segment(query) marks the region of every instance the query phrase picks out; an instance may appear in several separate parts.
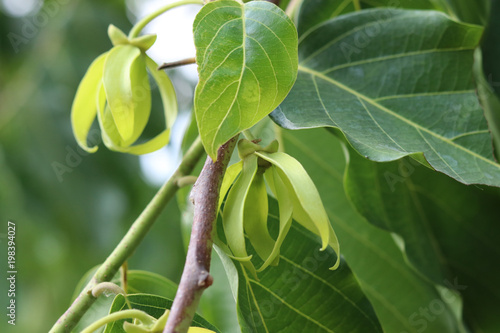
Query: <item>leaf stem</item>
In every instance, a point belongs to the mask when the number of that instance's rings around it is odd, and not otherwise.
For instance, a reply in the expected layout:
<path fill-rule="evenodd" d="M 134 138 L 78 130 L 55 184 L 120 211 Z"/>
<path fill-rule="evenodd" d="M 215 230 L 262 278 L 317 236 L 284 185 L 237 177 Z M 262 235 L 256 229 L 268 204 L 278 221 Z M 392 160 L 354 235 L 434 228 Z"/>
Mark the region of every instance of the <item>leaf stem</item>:
<path fill-rule="evenodd" d="M 177 61 L 166 63 L 164 63 L 158 67 L 158 71 L 159 70 L 170 68 L 177 67 L 185 65 L 194 64 L 196 63 L 196 60 L 193 56 L 192 58 L 188 58 Z"/>
<path fill-rule="evenodd" d="M 237 135 L 218 149 L 216 162 L 208 157 L 198 179 L 193 188 L 194 210 L 193 226 L 184 269 L 174 302 L 163 333 L 186 333 L 188 330 L 198 306 L 203 291 L 211 285 L 213 280 L 209 273 L 212 247 L 211 233 L 217 217 L 219 192 L 226 169 L 237 142 Z"/>
<path fill-rule="evenodd" d="M 136 319 L 140 320 L 143 324 L 150 325 L 154 323 L 155 319 L 141 310 L 133 309 L 129 310 L 124 310 L 112 313 L 96 321 L 80 332 L 83 333 L 92 333 L 101 327 L 107 324 L 118 320 L 127 319 Z"/>
<path fill-rule="evenodd" d="M 169 10 L 176 7 L 189 4 L 196 4 L 203 5 L 205 1 L 201 0 L 181 0 L 176 2 L 168 4 L 162 7 L 150 14 L 145 17 L 135 24 L 131 30 L 128 37 L 131 39 L 137 37 L 144 27 L 154 19 Z"/>
<path fill-rule="evenodd" d="M 49 333 L 53 333 L 70 332 L 71 330 L 96 300 L 91 291 L 93 287 L 102 282 L 110 281 L 122 265 L 135 250 L 148 232 L 163 209 L 174 196 L 179 187 L 177 184 L 179 179 L 191 173 L 200 159 L 204 154 L 204 149 L 199 136 L 187 152 L 178 168 L 172 176 L 160 189 L 141 214 L 132 225 L 127 233 L 110 255 L 99 268 L 90 281 L 73 303 L 54 325 Z"/>

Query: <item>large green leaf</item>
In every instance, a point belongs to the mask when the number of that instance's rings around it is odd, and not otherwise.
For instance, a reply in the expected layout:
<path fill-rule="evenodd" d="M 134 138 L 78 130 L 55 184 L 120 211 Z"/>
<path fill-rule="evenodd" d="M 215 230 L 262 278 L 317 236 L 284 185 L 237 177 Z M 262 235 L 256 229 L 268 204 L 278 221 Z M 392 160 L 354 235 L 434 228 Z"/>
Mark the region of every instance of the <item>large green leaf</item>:
<path fill-rule="evenodd" d="M 127 298 L 133 309 L 141 310 L 154 317 L 157 319 L 163 315 L 166 309 L 170 309 L 172 305 L 172 300 L 154 295 L 146 294 L 136 294 L 132 295 L 128 295 Z M 110 312 L 111 313 L 123 310 L 128 308 L 124 295 L 117 295 L 114 300 Z M 220 331 L 199 315 L 195 314 L 193 321 L 191 325 L 197 327 L 203 327 L 214 331 L 220 333 Z M 124 320 L 119 320 L 105 326 L 104 333 L 124 333 L 123 326 Z"/>
<path fill-rule="evenodd" d="M 194 24 L 194 38 L 197 51 L 196 56 L 199 74 L 199 83 L 196 89 L 194 103 L 197 122 L 202 141 L 208 154 L 214 159 L 219 146 L 241 131 L 251 127 L 277 107 L 289 92 L 296 78 L 297 72 L 297 34 L 294 24 L 282 10 L 273 4 L 261 1 L 248 3 L 243 5 L 233 0 L 223 0 L 209 3 L 203 7 L 196 17 Z"/>
<path fill-rule="evenodd" d="M 462 21 L 471 23 L 476 24 L 484 24 L 488 15 L 487 14 L 490 0 L 473 0 L 475 1 L 467 0 L 433 0 L 440 3 L 444 6 L 447 7 L 452 14 Z M 493 3 L 497 1 L 492 1 Z"/>
<path fill-rule="evenodd" d="M 407 155 L 423 154 L 426 161 L 419 157 L 422 162 L 466 184 L 477 183 L 500 186 L 500 166 L 493 160 L 491 140 L 486 121 L 475 94 L 472 76 L 473 51 L 479 40 L 482 29 L 475 26 L 464 25 L 450 20 L 442 13 L 388 9 L 376 9 L 342 16 L 322 24 L 301 41 L 299 48 L 300 63 L 297 82 L 287 98 L 271 116 L 281 126 L 292 129 L 329 126 L 340 128 L 358 152 L 370 159 L 378 161 L 391 161 Z"/>
<path fill-rule="evenodd" d="M 421 0 L 417 1 L 411 0 L 400 0 L 396 1 L 392 0 L 303 0 L 297 18 L 297 28 L 299 36 L 306 35 L 317 25 L 332 18 L 348 13 L 366 8 L 379 7 L 393 7 L 409 9 L 436 9 L 441 7 L 435 4 L 435 0 Z"/>
<path fill-rule="evenodd" d="M 500 96 L 494 90 L 498 84 L 492 80 L 493 76 L 491 73 L 487 74 L 486 69 L 483 68 L 483 56 L 481 50 L 477 48 L 475 55 L 474 74 L 477 85 L 477 93 L 482 107 L 483 107 L 485 116 L 488 122 L 488 125 L 492 135 L 495 149 L 495 153 L 498 161 L 500 145 Z"/>
<path fill-rule="evenodd" d="M 431 171 L 408 158 L 388 163 L 375 163 L 365 159 L 351 150 L 345 185 L 348 194 L 360 212 L 373 224 L 400 235 L 404 239 L 405 251 L 409 260 L 423 273 L 437 283 L 447 285 L 455 283 L 459 285 L 458 290 L 464 297 L 464 318 L 474 330 L 480 332 L 497 332 L 500 328 L 498 317 L 500 310 L 500 287 L 498 283 L 500 267 L 492 263 L 500 262 L 500 226 L 497 212 L 500 193 L 497 189 L 491 189 L 465 186 L 437 173 Z"/>
<path fill-rule="evenodd" d="M 343 179 L 345 160 L 340 143 L 334 136 L 323 130 L 318 129 L 305 131 L 283 132 L 284 144 L 287 152 L 297 158 L 303 165 L 317 186 L 341 245 L 342 253 L 372 304 L 385 333 L 419 333 L 424 331 L 428 333 L 438 333 L 459 332 L 460 325 L 447 303 L 458 299 L 449 295 L 443 300 L 434 286 L 415 273 L 406 263 L 402 254 L 390 234 L 367 223 L 352 207 L 344 192 Z M 431 306 L 439 306 L 438 312 L 429 312 L 431 317 L 425 318 Z"/>
<path fill-rule="evenodd" d="M 341 259 L 340 267 L 334 271 L 328 270 L 336 261 L 336 253 L 330 248 L 321 253 L 321 242 L 318 237 L 296 223 L 293 223 L 280 250 L 280 260 L 278 266 L 268 267 L 255 278 L 248 273 L 240 262 L 234 261 L 234 267 L 238 273 L 237 299 L 239 319 L 243 332 L 351 332 L 382 332 L 381 327 L 369 302 L 347 264 Z M 271 232 L 278 232 L 278 205 L 275 199 L 269 199 L 269 221 Z"/>
<path fill-rule="evenodd" d="M 483 63 L 483 68 L 489 83 L 496 93 L 496 94 L 500 96 L 500 64 L 499 60 L 500 54 L 500 37 L 498 33 L 500 26 L 500 1 L 491 1 L 491 5 L 488 23 L 487 23 L 481 44 Z"/>
<path fill-rule="evenodd" d="M 492 1 L 491 6 L 489 19 L 481 44 L 481 51 L 478 50 L 476 54 L 475 72 L 478 88 L 478 94 L 491 130 L 494 140 L 498 158 L 498 151 L 500 148 L 500 64 L 499 60 L 500 54 L 500 38 L 498 32 L 500 28 L 500 1 Z"/>

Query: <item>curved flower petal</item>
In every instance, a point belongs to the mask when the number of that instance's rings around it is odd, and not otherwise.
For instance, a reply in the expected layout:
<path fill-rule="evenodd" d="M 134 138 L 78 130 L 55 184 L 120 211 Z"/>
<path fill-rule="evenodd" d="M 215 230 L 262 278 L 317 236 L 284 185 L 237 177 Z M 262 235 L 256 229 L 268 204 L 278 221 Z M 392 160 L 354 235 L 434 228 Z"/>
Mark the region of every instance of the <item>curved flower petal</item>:
<path fill-rule="evenodd" d="M 257 156 L 252 155 L 247 158 L 243 164 L 243 168 L 240 177 L 238 178 L 229 192 L 224 210 L 222 215 L 224 231 L 225 233 L 228 245 L 235 257 L 240 257 L 244 258 L 248 257 L 244 234 L 244 211 L 245 203 L 249 190 L 251 184 L 257 171 Z M 253 275 L 256 275 L 255 269 L 252 263 L 248 262 L 243 263 Z"/>
<path fill-rule="evenodd" d="M 332 228 L 318 192 L 313 182 L 303 167 L 297 160 L 286 154 L 279 152 L 270 154 L 265 152 L 256 152 L 255 154 L 277 167 L 277 174 L 283 182 L 288 190 L 292 195 L 293 207 L 293 218 L 298 222 L 311 231 L 321 237 L 323 251 L 329 244 L 337 254 L 337 261 L 332 269 L 335 269 L 339 263 L 340 253 L 338 240 Z M 276 178 L 273 185 L 276 187 Z"/>
<path fill-rule="evenodd" d="M 275 166 L 273 166 L 266 171 L 265 176 L 266 180 L 270 186 L 278 201 L 279 209 L 279 221 L 280 219 L 279 233 L 273 249 L 271 253 L 264 263 L 256 272 L 261 272 L 270 265 L 276 263 L 279 255 L 281 246 L 291 226 L 292 222 L 293 204 L 292 199 L 285 185 L 282 181 Z"/>
<path fill-rule="evenodd" d="M 129 145 L 136 141 L 142 132 L 148 120 L 151 108 L 151 99 L 149 83 L 143 57 L 140 50 L 136 47 L 129 45 L 120 45 L 113 47 L 105 61 L 104 68 L 103 82 L 108 104 L 117 129 L 125 145 Z"/>
<path fill-rule="evenodd" d="M 158 86 L 162 101 L 166 122 L 166 127 L 170 129 L 173 125 L 177 116 L 178 108 L 176 95 L 174 87 L 170 79 L 167 74 L 163 71 L 157 71 L 157 64 L 150 58 L 146 55 L 145 57 L 146 65 L 150 73 Z"/>
<path fill-rule="evenodd" d="M 264 180 L 264 175 L 259 169 L 255 175 L 253 180 L 250 185 L 244 205 L 244 228 L 252 245 L 259 256 L 265 261 L 272 253 L 275 243 L 274 239 L 270 236 L 267 225 L 268 217 L 268 199 L 266 187 Z"/>
<path fill-rule="evenodd" d="M 80 147 L 86 151 L 92 153 L 98 150 L 97 146 L 91 147 L 87 146 L 87 136 L 92 124 L 95 119 L 97 111 L 96 102 L 96 96 L 100 87 L 103 74 L 104 63 L 108 53 L 106 52 L 95 59 L 88 69 L 77 90 L 75 98 L 72 106 L 71 115 L 71 121 L 74 135 Z"/>
<path fill-rule="evenodd" d="M 234 182 L 236 178 L 240 173 L 242 169 L 243 164 L 243 160 L 229 166 L 226 171 L 223 179 L 219 193 L 219 199 L 218 208 L 220 209 L 221 205 L 224 200 L 229 189 Z"/>

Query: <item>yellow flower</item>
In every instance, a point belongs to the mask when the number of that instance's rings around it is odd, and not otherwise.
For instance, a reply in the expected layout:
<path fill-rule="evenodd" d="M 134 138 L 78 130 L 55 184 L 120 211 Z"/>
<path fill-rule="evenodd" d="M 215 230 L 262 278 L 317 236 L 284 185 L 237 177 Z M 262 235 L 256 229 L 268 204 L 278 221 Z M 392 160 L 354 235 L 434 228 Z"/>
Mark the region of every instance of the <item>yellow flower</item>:
<path fill-rule="evenodd" d="M 97 151 L 97 146 L 89 147 L 87 143 L 87 137 L 92 124 L 97 116 L 104 144 L 111 150 L 135 154 L 145 154 L 159 149 L 169 142 L 170 129 L 177 115 L 177 104 L 174 88 L 168 76 L 162 71 L 157 71 L 157 64 L 144 53 L 153 45 L 156 39 L 156 35 L 148 35 L 129 39 L 121 30 L 110 24 L 108 34 L 114 46 L 111 50 L 101 55 L 91 64 L 79 86 L 72 107 L 71 118 L 74 135 L 81 148 L 89 152 Z M 166 121 L 166 129 L 148 142 L 133 145 L 141 135 L 149 119 L 151 108 L 151 89 L 148 75 L 148 71 L 158 86 L 163 104 Z"/>
<path fill-rule="evenodd" d="M 232 257 L 241 261 L 248 270 L 255 275 L 257 271 L 261 271 L 272 264 L 277 264 L 280 248 L 290 228 L 293 219 L 312 232 L 321 237 L 323 251 L 329 245 L 337 254 L 337 261 L 332 269 L 337 268 L 339 263 L 339 243 L 330 223 L 319 194 L 313 182 L 301 164 L 295 159 L 287 154 L 278 151 L 278 145 L 277 140 L 264 148 L 243 138 L 238 144 L 239 155 L 242 161 L 229 167 L 224 178 L 221 188 L 221 201 L 229 190 L 222 215 L 224 229 L 229 249 L 232 253 Z M 266 182 L 278 201 L 279 209 L 279 233 L 276 240 L 270 236 L 267 225 L 268 211 L 268 197 L 266 187 Z M 256 271 L 246 250 L 245 234 L 250 241 L 257 254 L 265 263 Z"/>

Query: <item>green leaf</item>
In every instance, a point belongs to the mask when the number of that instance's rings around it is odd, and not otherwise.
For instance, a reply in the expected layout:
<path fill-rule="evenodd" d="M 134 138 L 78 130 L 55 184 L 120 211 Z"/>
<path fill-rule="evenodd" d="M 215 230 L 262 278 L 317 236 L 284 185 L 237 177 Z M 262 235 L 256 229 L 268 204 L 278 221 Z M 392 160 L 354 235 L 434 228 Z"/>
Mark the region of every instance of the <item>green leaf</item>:
<path fill-rule="evenodd" d="M 316 27 L 315 26 L 338 16 L 363 9 L 378 7 L 396 7 L 402 9 L 440 9 L 444 7 L 436 2 L 447 0 L 396 0 L 393 0 L 319 0 L 303 0 L 297 18 L 297 30 L 301 39 Z"/>
<path fill-rule="evenodd" d="M 115 124 L 118 132 L 123 141 L 123 145 L 127 146 L 136 141 L 144 129 L 149 118 L 151 107 L 151 100 L 150 87 L 146 69 L 146 64 L 139 48 L 129 45 L 117 45 L 111 50 L 104 65 L 104 73 L 103 80 L 106 97 Z"/>
<path fill-rule="evenodd" d="M 297 29 L 299 37 L 305 34 L 307 35 L 309 31 L 314 30 L 315 26 L 323 22 L 340 15 L 355 11 L 360 9 L 360 5 L 359 1 L 353 0 L 342 1 L 322 0 L 303 0 L 297 16 Z"/>
<path fill-rule="evenodd" d="M 455 182 L 441 174 L 432 172 L 418 163 L 407 158 L 395 162 L 379 164 L 366 160 L 351 150 L 348 169 L 346 173 L 346 190 L 349 196 L 358 209 L 371 223 L 401 236 L 404 241 L 405 252 L 410 262 L 428 277 L 437 283 L 447 286 L 455 284 L 464 299 L 464 317 L 470 327 L 479 332 L 498 332 L 498 322 L 497 315 L 500 311 L 500 287 L 497 282 L 500 270 L 497 264 L 492 267 L 491 263 L 500 261 L 500 246 L 497 240 L 500 236 L 500 228 L 496 212 L 500 196 L 498 189 L 470 187 Z"/>
<path fill-rule="evenodd" d="M 345 262 L 341 258 L 341 266 L 335 271 L 328 270 L 336 260 L 336 253 L 330 248 L 325 251 L 319 251 L 321 243 L 317 237 L 294 222 L 281 248 L 279 265 L 270 267 L 261 273 L 258 280 L 248 275 L 239 262 L 233 261 L 238 274 L 237 301 L 239 320 L 243 332 L 335 332 L 339 333 L 346 332 L 352 333 L 359 332 L 382 332 L 380 325 L 368 300 L 361 290 L 355 277 Z M 278 205 L 276 200 L 270 198 L 270 224 L 273 232 L 277 231 L 278 221 Z"/>
<path fill-rule="evenodd" d="M 481 44 L 481 50 L 476 50 L 475 65 L 475 76 L 478 87 L 478 94 L 491 130 L 497 152 L 497 157 L 499 156 L 500 142 L 500 64 L 498 60 L 500 56 L 500 39 L 498 33 L 500 26 L 500 3 L 492 0 L 491 5 L 489 20 L 484 33 Z"/>
<path fill-rule="evenodd" d="M 146 271 L 132 270 L 128 271 L 127 278 L 127 293 L 130 294 L 141 293 L 152 294 L 164 297 L 173 299 L 177 291 L 177 284 L 170 280 L 158 274 Z"/>
<path fill-rule="evenodd" d="M 97 146 L 91 147 L 87 146 L 87 137 L 92 124 L 96 117 L 97 112 L 96 99 L 103 75 L 104 64 L 108 53 L 104 53 L 97 58 L 89 67 L 77 90 L 75 98 L 72 106 L 71 115 L 71 122 L 74 135 L 80 147 L 85 150 L 92 153 L 98 150 Z"/>
<path fill-rule="evenodd" d="M 127 293 L 150 293 L 174 299 L 176 293 L 177 287 L 175 283 L 160 275 L 151 272 L 136 270 L 130 270 L 127 274 Z M 113 297 L 101 295 L 86 313 L 76 326 L 74 330 L 79 332 L 94 322 L 108 314 L 113 303 Z M 82 291 L 87 285 L 99 267 L 99 265 L 89 270 L 81 279 L 76 286 L 72 299 L 74 300 Z M 118 273 L 112 278 L 111 282 L 121 286 L 120 274 Z"/>
<path fill-rule="evenodd" d="M 400 250 L 389 233 L 371 225 L 353 209 L 344 192 L 343 179 L 345 164 L 344 154 L 339 141 L 325 130 L 318 129 L 303 131 L 283 131 L 284 145 L 289 153 L 298 159 L 316 184 L 336 233 L 342 246 L 342 254 L 359 281 L 363 289 L 373 306 L 385 333 L 418 333 L 424 331 L 430 333 L 459 332 L 460 325 L 448 303 L 458 298 L 448 292 L 446 299 L 441 297 L 434 285 L 415 273 L 413 269 L 407 265 Z M 431 321 L 422 311 L 429 311 L 431 305 L 442 305 L 437 312 L 432 312 Z"/>
<path fill-rule="evenodd" d="M 133 309 L 137 309 L 143 311 L 152 316 L 158 319 L 163 315 L 166 309 L 170 309 L 172 305 L 172 301 L 166 298 L 148 294 L 135 294 L 133 295 L 128 295 L 127 297 Z M 200 316 L 196 314 L 195 315 L 191 326 L 207 328 L 219 333 L 220 331 Z M 123 329 L 123 324 L 126 320 L 119 320 L 107 325 L 103 333 L 121 333 L 125 332 Z M 117 295 L 114 300 L 110 312 L 111 313 L 127 309 L 127 305 L 123 295 Z"/>
<path fill-rule="evenodd" d="M 476 24 L 484 24 L 486 20 L 487 16 L 489 3 L 491 1 L 485 0 L 476 0 L 472 1 L 468 0 L 436 0 L 437 3 L 438 1 L 449 8 L 450 12 L 460 20 L 466 22 Z M 492 1 L 493 4 L 496 1 Z"/>
<path fill-rule="evenodd" d="M 493 77 L 490 73 L 487 78 L 484 71 L 483 62 L 483 58 L 481 50 L 477 49 L 475 54 L 474 73 L 477 85 L 477 93 L 482 107 L 483 107 L 485 116 L 488 122 L 488 125 L 492 135 L 496 154 L 498 160 L 500 145 L 500 94 L 495 93 L 493 83 Z"/>
<path fill-rule="evenodd" d="M 277 107 L 289 92 L 296 78 L 297 70 L 297 33 L 292 22 L 284 12 L 273 4 L 262 1 L 251 2 L 243 5 L 234 0 L 222 0 L 206 4 L 197 15 L 194 24 L 194 36 L 197 52 L 196 56 L 199 74 L 199 83 L 196 89 L 194 103 L 197 122 L 202 141 L 208 154 L 215 160 L 218 147 L 240 132 L 251 127 Z"/>
<path fill-rule="evenodd" d="M 489 19 L 485 28 L 484 35 L 481 42 L 482 58 L 483 59 L 482 64 L 483 69 L 486 74 L 488 82 L 497 95 L 500 96 L 500 65 L 498 60 L 500 56 L 500 38 L 498 34 L 500 27 L 500 3 L 497 1 L 491 1 L 491 5 Z"/>
<path fill-rule="evenodd" d="M 423 153 L 426 160 L 433 168 L 467 184 L 475 183 L 500 186 L 500 165 L 493 161 L 491 139 L 485 118 L 475 95 L 472 74 L 473 51 L 481 35 L 482 28 L 456 23 L 439 12 L 378 9 L 345 15 L 322 24 L 301 41 L 299 49 L 300 62 L 297 82 L 288 97 L 272 115 L 273 119 L 282 126 L 291 129 L 330 126 L 340 128 L 352 146 L 365 157 L 377 161 L 390 161 L 409 155 Z"/>

